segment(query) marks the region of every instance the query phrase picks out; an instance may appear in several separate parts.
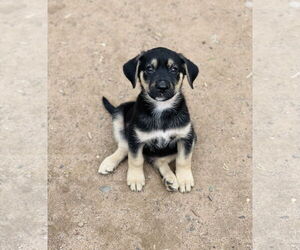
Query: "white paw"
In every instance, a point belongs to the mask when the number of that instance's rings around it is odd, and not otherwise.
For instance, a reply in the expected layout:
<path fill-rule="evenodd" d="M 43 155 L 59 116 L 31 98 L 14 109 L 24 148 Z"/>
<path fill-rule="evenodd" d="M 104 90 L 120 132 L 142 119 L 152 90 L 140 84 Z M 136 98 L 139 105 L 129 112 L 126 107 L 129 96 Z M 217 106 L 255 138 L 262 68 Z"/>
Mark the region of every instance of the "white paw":
<path fill-rule="evenodd" d="M 142 189 L 145 184 L 145 178 L 142 166 L 141 168 L 128 168 L 127 177 L 127 184 L 133 192 L 134 191 L 138 191 L 138 192 L 142 190 Z"/>
<path fill-rule="evenodd" d="M 169 173 L 162 177 L 164 178 L 162 179 L 164 184 L 165 184 L 167 190 L 170 191 L 174 192 L 178 190 L 178 184 L 176 176 L 172 173 Z"/>
<path fill-rule="evenodd" d="M 183 193 L 186 192 L 190 192 L 192 188 L 194 185 L 194 181 L 192 173 L 193 172 L 189 169 L 177 169 L 176 171 L 176 175 L 179 187 L 179 191 Z"/>
<path fill-rule="evenodd" d="M 108 156 L 107 158 L 105 158 L 103 162 L 101 164 L 98 170 L 98 174 L 99 173 L 104 175 L 112 173 L 116 167 L 116 163 L 112 161 Z"/>

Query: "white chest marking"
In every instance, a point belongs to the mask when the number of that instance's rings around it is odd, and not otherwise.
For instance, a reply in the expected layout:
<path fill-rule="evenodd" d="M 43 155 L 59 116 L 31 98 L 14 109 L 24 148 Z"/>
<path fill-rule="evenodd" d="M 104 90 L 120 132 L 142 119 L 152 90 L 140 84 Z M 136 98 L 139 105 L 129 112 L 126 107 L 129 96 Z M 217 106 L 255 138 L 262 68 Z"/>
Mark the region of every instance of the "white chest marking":
<path fill-rule="evenodd" d="M 135 131 L 140 142 L 149 142 L 149 141 L 157 139 L 161 141 L 169 141 L 174 139 L 178 139 L 186 137 L 191 130 L 191 123 L 190 123 L 185 126 L 180 128 L 175 128 L 164 130 L 154 130 L 149 132 L 145 132 L 138 129 L 135 129 Z"/>

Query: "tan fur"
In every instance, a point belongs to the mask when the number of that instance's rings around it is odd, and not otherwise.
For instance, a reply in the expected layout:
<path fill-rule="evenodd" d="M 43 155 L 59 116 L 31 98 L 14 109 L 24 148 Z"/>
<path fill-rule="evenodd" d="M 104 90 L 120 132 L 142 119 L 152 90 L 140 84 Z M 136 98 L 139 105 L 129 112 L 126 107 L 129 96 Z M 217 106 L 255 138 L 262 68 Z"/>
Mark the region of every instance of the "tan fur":
<path fill-rule="evenodd" d="M 189 72 L 186 64 L 184 64 L 184 67 L 185 69 L 188 82 L 191 82 L 190 77 L 188 72 Z"/>
<path fill-rule="evenodd" d="M 138 82 L 138 71 L 140 64 L 140 60 L 138 60 L 137 63 L 135 74 L 135 81 Z"/>
<path fill-rule="evenodd" d="M 144 73 L 142 70 L 140 73 L 140 82 L 143 88 L 148 92 L 149 90 L 149 83 L 148 85 L 144 78 Z"/>
<path fill-rule="evenodd" d="M 156 58 L 153 58 L 151 62 L 152 66 L 156 69 L 158 64 L 158 62 Z"/>
<path fill-rule="evenodd" d="M 168 59 L 167 66 L 170 68 L 174 63 L 175 62 L 171 59 Z"/>
<path fill-rule="evenodd" d="M 176 84 L 175 87 L 175 91 L 176 93 L 180 92 L 180 88 L 181 89 L 184 77 L 182 73 L 179 74 L 180 78 L 179 76 L 179 80 Z"/>
<path fill-rule="evenodd" d="M 192 173 L 191 165 L 192 161 L 192 154 L 194 146 L 194 143 L 191 150 L 191 151 L 187 156 L 184 151 L 184 146 L 182 141 L 179 141 L 177 145 L 178 151 L 176 159 L 176 175 L 179 187 L 179 191 L 182 192 L 190 192 L 192 188 L 194 185 L 194 181 Z"/>
<path fill-rule="evenodd" d="M 115 139 L 118 143 L 118 147 L 116 151 L 111 155 L 104 159 L 104 160 L 101 164 L 98 170 L 99 173 L 104 174 L 108 174 L 114 171 L 115 168 L 119 165 L 121 161 L 125 159 L 128 153 L 128 145 L 125 139 L 123 137 L 122 139 L 121 131 L 124 129 L 123 116 L 120 114 L 114 118 L 113 123 L 113 131 Z"/>
<path fill-rule="evenodd" d="M 142 147 L 141 146 L 135 156 L 130 152 L 129 151 L 128 158 L 128 164 L 127 181 L 127 185 L 130 186 L 131 191 L 141 191 L 143 187 L 145 184 L 145 178 L 143 168 L 144 159 L 142 151 Z"/>
<path fill-rule="evenodd" d="M 116 151 L 111 155 L 104 159 L 104 160 L 101 164 L 98 170 L 99 173 L 104 174 L 108 174 L 114 171 L 114 170 L 120 163 L 123 159 L 125 159 L 128 153 L 128 148 L 126 147 L 125 149 L 122 145 L 118 145 L 118 147 Z"/>
<path fill-rule="evenodd" d="M 157 158 L 153 160 L 153 164 L 159 171 L 163 177 L 163 181 L 168 191 L 176 191 L 178 190 L 178 186 L 177 179 L 175 175 L 172 171 L 169 166 L 169 162 L 170 163 L 176 159 L 176 155 L 172 155 L 168 156 Z"/>

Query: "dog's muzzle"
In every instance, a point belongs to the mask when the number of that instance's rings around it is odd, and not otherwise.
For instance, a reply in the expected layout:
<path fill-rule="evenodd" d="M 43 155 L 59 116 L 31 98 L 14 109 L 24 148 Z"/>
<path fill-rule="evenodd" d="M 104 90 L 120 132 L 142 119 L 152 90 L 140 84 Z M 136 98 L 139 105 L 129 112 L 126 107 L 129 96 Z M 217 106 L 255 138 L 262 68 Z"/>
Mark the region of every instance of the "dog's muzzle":
<path fill-rule="evenodd" d="M 163 80 L 159 80 L 161 81 L 157 81 L 155 87 L 161 92 L 163 92 L 169 89 L 171 84 L 170 83 L 170 82 Z"/>
<path fill-rule="evenodd" d="M 170 82 L 166 80 L 158 80 L 152 86 L 152 88 L 150 88 L 150 93 L 149 93 L 152 98 L 159 101 L 162 101 L 170 99 L 174 94 L 174 90 L 173 90 L 171 82 Z"/>

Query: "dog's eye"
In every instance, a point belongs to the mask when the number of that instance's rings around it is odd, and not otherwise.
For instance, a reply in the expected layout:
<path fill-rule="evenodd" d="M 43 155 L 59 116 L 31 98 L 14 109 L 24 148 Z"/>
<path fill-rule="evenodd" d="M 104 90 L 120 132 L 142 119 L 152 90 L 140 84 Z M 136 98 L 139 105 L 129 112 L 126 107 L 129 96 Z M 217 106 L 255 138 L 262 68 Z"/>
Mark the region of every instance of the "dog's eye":
<path fill-rule="evenodd" d="M 146 72 L 150 74 L 154 72 L 154 69 L 152 65 L 148 65 L 146 68 Z"/>
<path fill-rule="evenodd" d="M 178 68 L 176 66 L 172 66 L 170 69 L 170 72 L 173 73 L 177 73 L 178 72 Z"/>

